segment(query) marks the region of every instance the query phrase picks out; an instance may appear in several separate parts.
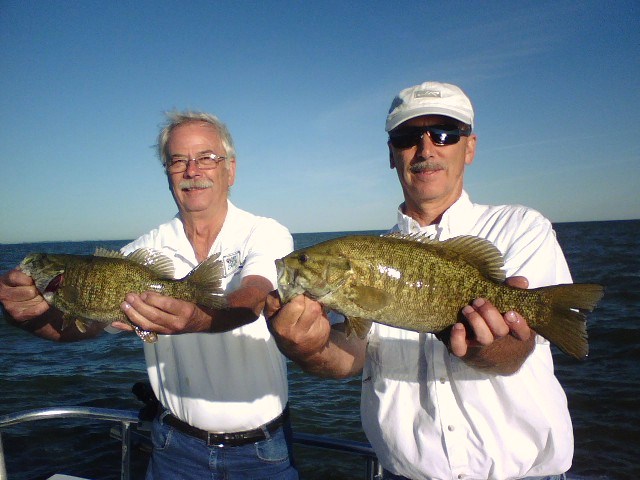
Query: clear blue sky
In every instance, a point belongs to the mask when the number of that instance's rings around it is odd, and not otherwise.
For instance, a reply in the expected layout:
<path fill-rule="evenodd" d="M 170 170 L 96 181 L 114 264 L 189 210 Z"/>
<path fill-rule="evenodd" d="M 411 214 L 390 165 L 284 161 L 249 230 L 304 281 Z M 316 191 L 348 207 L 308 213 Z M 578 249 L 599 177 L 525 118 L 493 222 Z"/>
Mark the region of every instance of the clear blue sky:
<path fill-rule="evenodd" d="M 0 199 L 0 243 L 50 240 L 131 239 L 170 219 L 177 212 L 153 148 L 164 111 L 189 108 L 213 112 L 229 125 L 237 147 L 238 177 L 230 198 L 241 208 L 277 219 L 295 233 L 389 228 L 395 222 L 396 208 L 402 199 L 395 171 L 389 170 L 384 121 L 390 101 L 400 89 L 431 79 L 462 85 L 474 102 L 479 143 L 474 164 L 467 169 L 465 187 L 477 203 L 521 203 L 538 209 L 554 222 L 640 218 L 640 141 L 640 3 L 636 1 L 347 1 L 14 1 L 0 0 L 0 97 L 2 164 Z"/>

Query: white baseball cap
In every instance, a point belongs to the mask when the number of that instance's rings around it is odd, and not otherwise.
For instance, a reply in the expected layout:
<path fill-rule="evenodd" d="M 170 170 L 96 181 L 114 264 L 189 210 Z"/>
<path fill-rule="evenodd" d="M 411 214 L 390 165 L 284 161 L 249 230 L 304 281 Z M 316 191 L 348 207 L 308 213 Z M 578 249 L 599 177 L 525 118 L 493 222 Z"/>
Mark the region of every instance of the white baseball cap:
<path fill-rule="evenodd" d="M 474 111 L 470 99 L 460 88 L 452 84 L 436 82 L 426 82 L 403 90 L 393 99 L 386 121 L 386 131 L 388 132 L 407 120 L 424 115 L 441 115 L 450 117 L 469 125 L 473 128 Z"/>

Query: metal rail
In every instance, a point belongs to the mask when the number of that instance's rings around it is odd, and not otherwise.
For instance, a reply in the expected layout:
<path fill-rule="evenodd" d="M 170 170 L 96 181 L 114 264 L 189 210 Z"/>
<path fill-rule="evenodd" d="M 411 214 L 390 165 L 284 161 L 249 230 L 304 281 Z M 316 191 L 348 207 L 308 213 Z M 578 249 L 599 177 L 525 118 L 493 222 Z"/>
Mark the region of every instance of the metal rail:
<path fill-rule="evenodd" d="M 138 419 L 138 412 L 134 410 L 122 410 L 86 407 L 53 407 L 26 411 L 0 416 L 0 480 L 8 480 L 4 452 L 2 446 L 2 430 L 10 426 L 28 422 L 44 420 L 55 418 L 81 418 L 119 423 L 121 427 L 119 435 L 121 442 L 121 480 L 130 480 L 131 452 L 131 444 L 132 428 L 136 429 L 141 423 Z M 310 447 L 326 449 L 357 455 L 363 457 L 365 461 L 365 480 L 373 480 L 382 478 L 382 469 L 378 462 L 375 454 L 368 443 L 345 440 L 299 432 L 294 432 L 293 443 Z"/>

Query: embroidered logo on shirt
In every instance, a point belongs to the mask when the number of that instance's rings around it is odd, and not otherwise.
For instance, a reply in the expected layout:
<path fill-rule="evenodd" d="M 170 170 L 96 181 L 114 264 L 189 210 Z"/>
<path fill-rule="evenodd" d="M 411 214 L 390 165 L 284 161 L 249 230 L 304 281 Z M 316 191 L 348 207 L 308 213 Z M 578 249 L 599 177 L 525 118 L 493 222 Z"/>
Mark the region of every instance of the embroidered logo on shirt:
<path fill-rule="evenodd" d="M 236 251 L 223 257 L 224 273 L 224 277 L 231 275 L 241 267 L 240 252 Z"/>

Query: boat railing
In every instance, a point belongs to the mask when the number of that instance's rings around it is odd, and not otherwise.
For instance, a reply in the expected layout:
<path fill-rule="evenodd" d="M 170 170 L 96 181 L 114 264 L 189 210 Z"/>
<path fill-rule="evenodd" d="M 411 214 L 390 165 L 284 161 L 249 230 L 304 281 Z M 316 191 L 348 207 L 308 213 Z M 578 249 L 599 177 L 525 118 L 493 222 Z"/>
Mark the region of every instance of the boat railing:
<path fill-rule="evenodd" d="M 71 418 L 81 418 L 89 420 L 106 421 L 118 423 L 120 428 L 112 428 L 112 434 L 121 440 L 120 480 L 131 480 L 131 462 L 132 436 L 141 427 L 142 423 L 138 418 L 138 410 L 123 410 L 88 407 L 52 407 L 25 411 L 0 416 L 0 480 L 8 480 L 2 440 L 2 431 L 7 427 L 23 423 L 50 419 Z M 303 445 L 307 447 L 325 449 L 360 456 L 365 462 L 363 479 L 374 480 L 382 478 L 382 469 L 372 448 L 368 443 L 347 440 L 301 432 L 294 432 L 293 437 L 294 444 Z"/>

